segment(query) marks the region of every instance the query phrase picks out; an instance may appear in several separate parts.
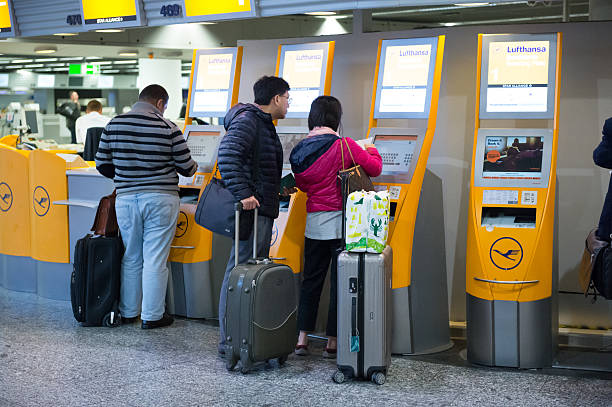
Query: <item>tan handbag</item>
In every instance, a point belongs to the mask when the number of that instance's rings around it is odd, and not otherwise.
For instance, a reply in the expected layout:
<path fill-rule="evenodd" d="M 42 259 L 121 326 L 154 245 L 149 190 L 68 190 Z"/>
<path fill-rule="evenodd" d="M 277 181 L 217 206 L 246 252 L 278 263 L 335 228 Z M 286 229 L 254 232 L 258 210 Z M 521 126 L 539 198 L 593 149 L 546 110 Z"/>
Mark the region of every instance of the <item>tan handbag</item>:
<path fill-rule="evenodd" d="M 356 164 L 348 143 L 343 136 L 341 143 L 342 169 L 338 173 L 338 178 L 341 184 L 343 195 L 344 197 L 353 192 L 362 190 L 369 191 L 374 191 L 374 186 L 370 178 L 361 166 L 361 165 Z M 350 155 L 353 166 L 349 168 L 344 168 L 344 164 L 343 141 L 346 145 Z"/>
<path fill-rule="evenodd" d="M 91 229 L 94 233 L 94 234 L 109 237 L 117 236 L 119 232 L 115 208 L 116 189 L 112 194 L 101 198 L 97 210 L 93 225 Z"/>

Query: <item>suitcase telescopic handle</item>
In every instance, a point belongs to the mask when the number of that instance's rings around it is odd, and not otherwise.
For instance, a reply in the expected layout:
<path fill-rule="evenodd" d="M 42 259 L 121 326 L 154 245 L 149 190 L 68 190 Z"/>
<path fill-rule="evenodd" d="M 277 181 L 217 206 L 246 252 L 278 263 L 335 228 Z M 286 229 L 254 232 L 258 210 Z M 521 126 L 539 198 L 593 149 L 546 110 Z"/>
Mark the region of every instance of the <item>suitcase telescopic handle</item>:
<path fill-rule="evenodd" d="M 239 260 L 239 242 L 240 238 L 239 229 L 240 213 L 243 208 L 242 202 L 236 202 L 234 207 L 235 211 L 235 233 L 234 237 L 235 245 L 234 249 L 235 259 L 235 266 L 238 266 Z M 254 210 L 254 219 L 253 250 L 253 259 L 257 258 L 257 230 L 258 210 L 257 206 Z"/>

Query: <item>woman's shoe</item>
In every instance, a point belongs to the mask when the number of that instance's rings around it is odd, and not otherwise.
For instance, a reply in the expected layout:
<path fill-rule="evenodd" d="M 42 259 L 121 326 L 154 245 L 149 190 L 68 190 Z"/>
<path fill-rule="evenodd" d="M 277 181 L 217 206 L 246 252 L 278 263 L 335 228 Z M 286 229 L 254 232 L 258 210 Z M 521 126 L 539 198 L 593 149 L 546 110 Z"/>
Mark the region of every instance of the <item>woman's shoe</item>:
<path fill-rule="evenodd" d="M 337 355 L 337 349 L 328 348 L 326 347 L 322 354 L 323 358 L 330 359 L 335 359 Z"/>
<path fill-rule="evenodd" d="M 299 356 L 307 356 L 310 354 L 307 345 L 296 345 L 295 350 L 295 354 Z"/>

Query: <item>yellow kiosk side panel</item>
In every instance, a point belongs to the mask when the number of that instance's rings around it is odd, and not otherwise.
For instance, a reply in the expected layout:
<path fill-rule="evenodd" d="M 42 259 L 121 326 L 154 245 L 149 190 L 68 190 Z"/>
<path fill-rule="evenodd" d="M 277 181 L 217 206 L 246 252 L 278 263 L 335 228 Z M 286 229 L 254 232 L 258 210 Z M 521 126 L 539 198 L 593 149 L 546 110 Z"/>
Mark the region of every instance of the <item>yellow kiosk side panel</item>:
<path fill-rule="evenodd" d="M 439 36 L 435 63 L 430 110 L 427 129 L 410 185 L 399 185 L 402 189 L 397 205 L 394 222 L 391 223 L 389 231 L 389 243 L 393 250 L 393 264 L 392 289 L 409 286 L 411 281 L 412 250 L 405 250 L 413 247 L 415 225 L 421 190 L 436 126 L 437 111 L 442 70 L 445 36 Z M 379 44 L 379 53 L 377 66 L 380 62 L 380 51 L 382 40 Z M 371 124 L 377 124 L 373 120 Z"/>
<path fill-rule="evenodd" d="M 236 63 L 235 70 L 231 101 L 230 106 L 234 106 L 238 102 L 238 98 L 239 92 L 241 71 L 243 52 L 243 46 L 239 46 L 237 49 Z"/>
<path fill-rule="evenodd" d="M 331 89 L 331 84 L 333 68 L 333 63 L 335 47 L 335 41 L 330 41 L 328 48 L 328 55 L 325 76 L 325 80 L 323 92 L 323 95 L 330 95 Z"/>
<path fill-rule="evenodd" d="M 23 151 L 8 147 L 0 147 L 0 253 L 7 255 L 31 257 L 30 218 L 29 166 L 28 159 L 29 151 Z"/>
<path fill-rule="evenodd" d="M 302 271 L 302 266 L 304 247 L 305 219 L 297 216 L 279 216 L 276 220 L 272 235 L 270 253 L 270 257 L 275 258 L 281 258 L 277 262 L 288 265 L 296 275 Z M 292 195 L 289 205 L 288 213 L 306 214 L 306 203 L 307 197 L 305 193 L 299 191 Z M 280 238 L 280 242 L 276 240 Z"/>
<path fill-rule="evenodd" d="M 36 260 L 59 263 L 69 263 L 69 243 L 68 208 L 64 205 L 54 205 L 53 201 L 66 200 L 68 196 L 67 191 L 66 163 L 62 158 L 45 151 L 37 150 L 31 152 L 29 156 L 30 180 L 30 200 L 29 204 L 31 224 L 32 248 L 32 257 Z"/>

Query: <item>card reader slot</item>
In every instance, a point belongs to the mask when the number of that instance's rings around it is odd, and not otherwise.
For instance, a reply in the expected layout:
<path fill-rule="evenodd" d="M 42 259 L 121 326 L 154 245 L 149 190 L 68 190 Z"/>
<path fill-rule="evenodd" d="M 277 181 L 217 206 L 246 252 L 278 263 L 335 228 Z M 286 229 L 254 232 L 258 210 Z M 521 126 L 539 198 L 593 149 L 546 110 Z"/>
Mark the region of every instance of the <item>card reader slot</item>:
<path fill-rule="evenodd" d="M 483 207 L 482 209 L 481 226 L 486 227 L 515 228 L 535 228 L 536 222 L 537 208 L 523 208 L 501 207 Z"/>

